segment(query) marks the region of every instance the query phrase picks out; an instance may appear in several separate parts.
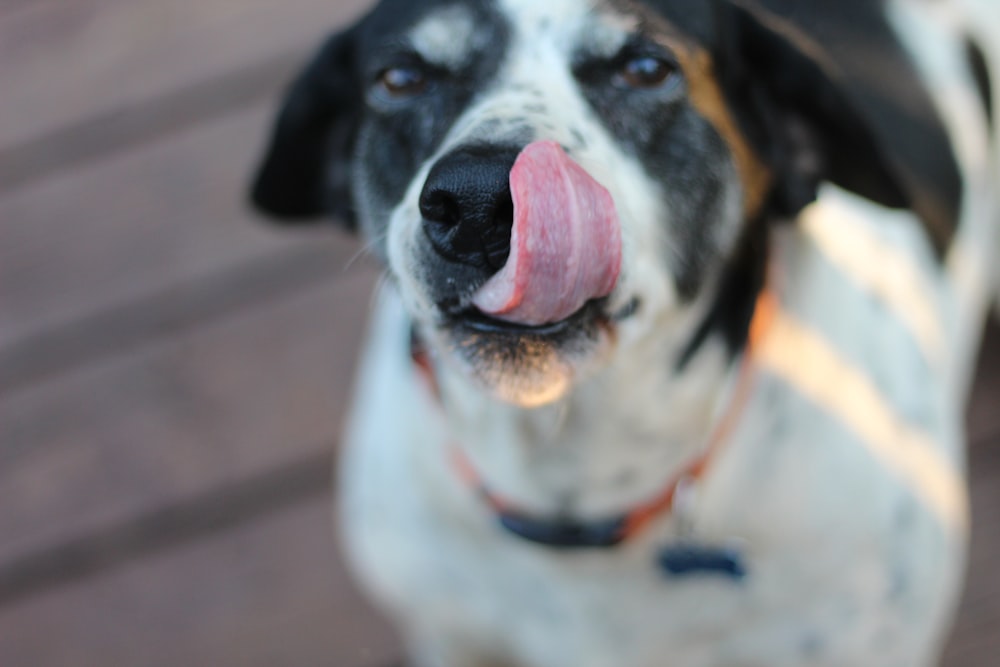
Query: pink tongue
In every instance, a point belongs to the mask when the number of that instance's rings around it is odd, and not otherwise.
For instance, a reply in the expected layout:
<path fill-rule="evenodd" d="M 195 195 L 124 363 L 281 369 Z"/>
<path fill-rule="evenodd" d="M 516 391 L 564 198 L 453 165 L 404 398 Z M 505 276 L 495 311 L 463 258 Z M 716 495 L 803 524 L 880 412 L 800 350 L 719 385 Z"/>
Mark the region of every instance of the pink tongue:
<path fill-rule="evenodd" d="M 618 219 L 610 193 L 577 164 L 553 141 L 540 141 L 528 145 L 519 155 L 510 173 L 510 182 L 514 211 L 510 255 L 504 267 L 481 287 L 473 297 L 473 304 L 484 313 L 515 323 L 537 325 L 563 320 L 581 308 L 588 300 L 605 296 L 612 291 L 619 275 L 621 260 L 621 240 Z"/>

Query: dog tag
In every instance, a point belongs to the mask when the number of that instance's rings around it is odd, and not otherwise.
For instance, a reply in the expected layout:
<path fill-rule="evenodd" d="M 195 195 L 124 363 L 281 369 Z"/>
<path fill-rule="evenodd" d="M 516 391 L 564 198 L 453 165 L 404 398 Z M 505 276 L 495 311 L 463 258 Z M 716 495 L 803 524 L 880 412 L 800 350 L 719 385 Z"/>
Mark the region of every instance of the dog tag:
<path fill-rule="evenodd" d="M 738 581 L 744 579 L 747 573 L 742 550 L 742 542 L 734 539 L 727 545 L 720 547 L 708 546 L 700 543 L 695 536 L 694 511 L 698 493 L 697 480 L 690 477 L 679 479 L 674 496 L 674 513 L 677 524 L 677 537 L 673 543 L 662 548 L 658 555 L 658 564 L 669 576 L 721 575 Z"/>
<path fill-rule="evenodd" d="M 721 575 L 738 581 L 744 579 L 747 573 L 744 556 L 737 546 L 721 547 L 711 547 L 685 542 L 668 546 L 659 551 L 658 563 L 665 572 L 672 576 Z"/>

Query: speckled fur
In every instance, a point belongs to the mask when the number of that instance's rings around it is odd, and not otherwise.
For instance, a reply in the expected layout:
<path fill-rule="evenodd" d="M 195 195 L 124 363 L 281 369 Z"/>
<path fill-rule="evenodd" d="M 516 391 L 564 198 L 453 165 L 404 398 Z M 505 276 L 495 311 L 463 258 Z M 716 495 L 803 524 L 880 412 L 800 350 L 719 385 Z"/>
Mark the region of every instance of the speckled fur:
<path fill-rule="evenodd" d="M 686 530 L 705 545 L 739 541 L 750 571 L 743 582 L 706 574 L 670 578 L 656 564 L 657 550 L 678 540 L 678 518 L 668 514 L 623 546 L 602 550 L 556 551 L 501 531 L 489 509 L 457 475 L 448 452 L 460 445 L 493 489 L 533 513 L 590 518 L 616 513 L 650 497 L 704 446 L 708 431 L 726 408 L 737 368 L 724 341 L 710 337 L 679 374 L 675 362 L 710 305 L 704 298 L 683 299 L 675 281 L 691 234 L 664 201 L 658 176 L 600 119 L 570 76 L 564 59 L 590 34 L 591 51 L 613 53 L 638 20 L 623 1 L 593 7 L 573 0 L 497 0 L 496 9 L 511 24 L 510 45 L 486 89 L 469 101 L 396 201 L 378 207 L 372 177 L 359 170 L 354 183 L 361 225 L 386 261 L 391 279 L 380 289 L 340 468 L 340 515 L 351 564 L 374 598 L 399 625 L 415 667 L 925 667 L 935 665 L 959 594 L 967 538 L 961 417 L 977 340 L 996 280 L 998 144 L 988 127 L 961 52 L 963 35 L 976 34 L 996 72 L 1000 70 L 1000 12 L 987 0 L 891 0 L 885 10 L 919 68 L 954 143 L 966 190 L 958 235 L 942 263 L 913 213 L 889 210 L 827 183 L 798 224 L 775 227 L 770 234 L 769 289 L 778 297 L 783 318 L 755 361 L 754 390 L 735 432 L 698 486 Z M 610 300 L 618 308 L 637 296 L 643 305 L 599 355 L 570 360 L 572 385 L 558 401 L 533 410 L 498 401 L 432 326 L 441 315 L 426 282 L 417 197 L 431 165 L 453 147 L 475 140 L 522 140 L 523 136 L 558 140 L 615 198 L 622 221 L 624 263 L 621 284 Z M 735 247 L 743 194 L 733 161 L 720 161 L 715 168 L 718 222 L 697 252 L 705 254 L 703 285 L 718 279 L 712 257 Z M 417 45 L 429 60 L 457 63 L 476 37 L 468 31 L 469 16 L 453 3 L 420 23 Z M 838 407 L 851 382 L 874 392 L 891 425 L 887 442 L 867 439 L 871 405 Z M 407 348 L 413 325 L 426 333 L 442 391 L 437 400 L 414 368 Z M 851 252 L 838 252 L 838 239 L 882 250 L 885 265 L 904 269 L 894 276 L 851 265 Z M 808 369 L 825 363 L 809 357 L 813 337 L 842 373 L 810 384 Z M 442 38 L 450 20 L 461 28 L 457 44 Z M 886 300 L 900 295 L 917 305 L 898 307 Z M 804 354 L 788 368 L 784 351 Z"/>

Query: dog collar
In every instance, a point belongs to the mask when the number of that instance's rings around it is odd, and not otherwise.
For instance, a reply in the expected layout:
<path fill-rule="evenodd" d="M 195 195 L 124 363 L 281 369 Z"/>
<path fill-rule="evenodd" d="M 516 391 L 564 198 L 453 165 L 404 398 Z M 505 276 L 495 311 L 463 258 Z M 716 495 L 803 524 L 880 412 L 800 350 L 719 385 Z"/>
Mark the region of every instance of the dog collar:
<path fill-rule="evenodd" d="M 450 451 L 452 464 L 460 478 L 473 490 L 494 513 L 501 527 L 525 540 L 550 547 L 566 549 L 583 548 L 606 548 L 618 545 L 639 533 L 655 519 L 671 513 L 674 509 L 679 489 L 690 486 L 701 479 L 722 446 L 728 439 L 748 402 L 753 378 L 752 360 L 755 341 L 760 339 L 775 310 L 774 297 L 764 291 L 757 300 L 746 349 L 741 361 L 737 383 L 727 409 L 714 427 L 703 451 L 668 482 L 661 492 L 650 500 L 619 515 L 603 519 L 583 521 L 566 518 L 535 518 L 490 489 L 460 446 L 454 443 Z M 411 355 L 415 366 L 427 382 L 435 398 L 440 402 L 440 390 L 430 356 L 415 331 L 411 339 Z"/>

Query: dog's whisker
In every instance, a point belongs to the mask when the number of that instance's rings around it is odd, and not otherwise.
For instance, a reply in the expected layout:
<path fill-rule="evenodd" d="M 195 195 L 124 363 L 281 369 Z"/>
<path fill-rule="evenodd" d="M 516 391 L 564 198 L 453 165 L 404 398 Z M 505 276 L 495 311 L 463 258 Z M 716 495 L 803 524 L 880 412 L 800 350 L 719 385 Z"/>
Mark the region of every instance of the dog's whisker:
<path fill-rule="evenodd" d="M 377 249 L 386 239 L 388 233 L 382 233 L 364 241 L 353 255 L 345 263 L 342 271 L 347 272 L 359 261 L 366 256 L 377 256 Z"/>

